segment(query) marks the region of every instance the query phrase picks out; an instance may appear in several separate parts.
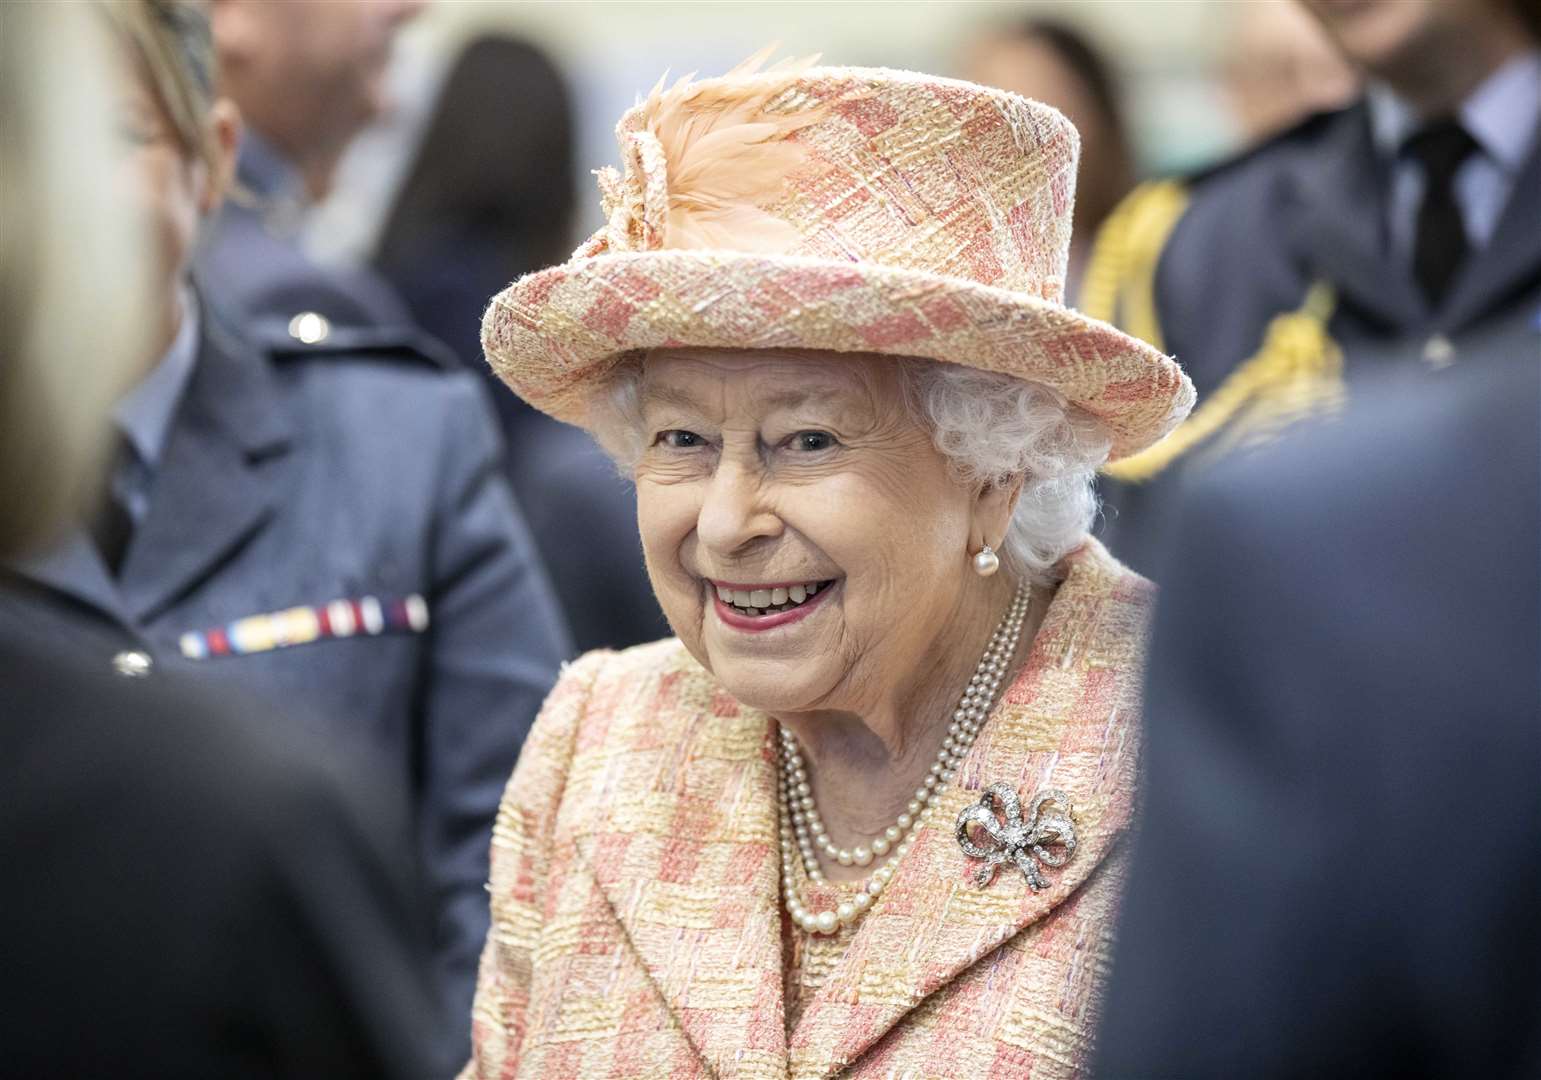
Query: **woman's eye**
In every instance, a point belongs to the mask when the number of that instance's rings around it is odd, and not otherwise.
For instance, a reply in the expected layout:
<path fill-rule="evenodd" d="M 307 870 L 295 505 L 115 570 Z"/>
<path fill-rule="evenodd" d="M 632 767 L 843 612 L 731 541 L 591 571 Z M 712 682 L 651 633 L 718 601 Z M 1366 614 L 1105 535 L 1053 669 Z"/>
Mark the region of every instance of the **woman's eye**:
<path fill-rule="evenodd" d="M 696 433 L 681 429 L 668 429 L 659 433 L 655 439 L 655 445 L 662 445 L 676 449 L 686 449 L 698 447 L 705 444 L 705 439 Z"/>
<path fill-rule="evenodd" d="M 804 431 L 794 435 L 790 441 L 791 448 L 803 452 L 816 452 L 826 450 L 836 445 L 836 440 L 830 433 L 819 431 Z"/>

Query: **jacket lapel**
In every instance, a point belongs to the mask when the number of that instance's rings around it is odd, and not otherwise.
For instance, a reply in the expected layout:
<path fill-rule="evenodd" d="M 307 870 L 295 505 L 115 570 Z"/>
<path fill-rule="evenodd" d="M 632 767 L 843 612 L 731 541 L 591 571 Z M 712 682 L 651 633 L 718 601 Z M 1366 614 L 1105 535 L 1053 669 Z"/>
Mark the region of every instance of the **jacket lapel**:
<path fill-rule="evenodd" d="M 1533 285 L 1541 276 L 1541 193 L 1541 129 L 1534 135 L 1531 152 L 1521 171 L 1489 245 L 1473 254 L 1457 277 L 1438 322 L 1449 331 L 1457 330 L 1486 315 L 1495 307 L 1507 301 L 1514 291 Z"/>
<path fill-rule="evenodd" d="M 1137 721 L 1143 640 L 1153 593 L 1151 585 L 1113 561 L 1094 540 L 1070 557 L 1067 576 L 1056 593 L 1024 667 L 965 760 L 957 776 L 880 899 L 860 923 L 840 963 L 803 1014 L 788 1051 L 795 1075 L 829 1077 L 850 1065 L 927 997 L 1072 896 L 1120 840 L 1132 814 L 1137 768 Z M 977 864 L 965 857 L 955 837 L 955 819 L 989 784 L 1008 783 L 1028 805 L 1036 793 L 1052 788 L 1064 791 L 1071 799 L 1078 848 L 1064 868 L 1044 870 L 1050 885 L 1041 891 L 1030 889 L 1023 873 L 1008 862 L 983 889 L 972 881 Z"/>
<path fill-rule="evenodd" d="M 1362 103 L 1339 114 L 1323 137 L 1323 146 L 1298 163 L 1290 179 L 1285 214 L 1293 221 L 1284 234 L 1293 238 L 1307 285 L 1317 280 L 1331 281 L 1340 296 L 1385 325 L 1398 327 L 1417 326 L 1428 317 L 1428 310 L 1409 273 L 1402 267 L 1389 272 L 1385 233 L 1385 182 L 1367 131 L 1368 115 Z"/>
<path fill-rule="evenodd" d="M 122 570 L 120 587 L 129 612 L 143 623 L 151 620 L 207 578 L 272 517 L 279 501 L 281 479 L 279 465 L 291 439 L 288 420 L 274 375 L 264 358 L 251 352 L 217 323 L 215 315 L 204 307 L 198 363 L 156 473 L 146 520 L 134 533 Z"/>
<path fill-rule="evenodd" d="M 593 811 L 586 820 L 573 822 L 576 846 L 672 1017 L 711 1075 L 720 1077 L 785 1076 L 782 937 L 775 763 L 768 717 L 741 707 L 682 651 L 680 661 L 643 694 L 659 708 L 617 709 L 615 723 L 633 728 L 604 736 L 627 748 L 583 780 L 587 792 L 576 801 Z"/>
<path fill-rule="evenodd" d="M 118 589 L 96 548 L 84 532 L 76 528 L 58 545 L 41 554 L 19 561 L 9 568 L 23 579 L 63 594 L 107 616 L 123 626 L 131 626 L 132 622 L 124 608 Z"/>

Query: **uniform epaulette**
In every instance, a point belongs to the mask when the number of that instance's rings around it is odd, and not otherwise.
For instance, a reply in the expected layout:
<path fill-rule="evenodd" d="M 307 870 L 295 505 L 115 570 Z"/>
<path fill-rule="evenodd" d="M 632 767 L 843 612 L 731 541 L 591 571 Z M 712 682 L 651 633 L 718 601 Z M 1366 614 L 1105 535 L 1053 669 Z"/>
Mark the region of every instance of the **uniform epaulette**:
<path fill-rule="evenodd" d="M 307 311 L 295 315 L 286 321 L 275 317 L 254 320 L 247 330 L 248 335 L 277 360 L 295 360 L 311 358 L 362 359 L 416 363 L 447 371 L 460 370 L 463 365 L 450 349 L 428 334 L 410 327 L 364 327 L 335 325 L 321 313 Z"/>
<path fill-rule="evenodd" d="M 1103 466 L 1102 474 L 1127 483 L 1145 483 L 1203 444 L 1214 444 L 1221 454 L 1240 446 L 1264 443 L 1297 421 L 1340 408 L 1344 399 L 1342 351 L 1326 329 L 1337 302 L 1335 290 L 1325 281 L 1310 285 L 1299 309 L 1274 316 L 1256 353 L 1232 371 L 1215 391 L 1204 398 L 1184 422 L 1159 442 L 1134 455 Z"/>
<path fill-rule="evenodd" d="M 1309 289 L 1299 310 L 1282 314 L 1271 322 L 1257 352 L 1228 376 L 1173 433 L 1141 453 L 1103 467 L 1104 474 L 1126 482 L 1146 482 L 1203 443 L 1261 439 L 1287 425 L 1290 419 L 1332 406 L 1341 396 L 1341 356 L 1325 329 L 1336 301 L 1334 292 L 1324 283 Z M 1204 199 L 1206 188 L 1240 172 L 1259 159 L 1312 143 L 1340 112 L 1314 114 L 1285 131 L 1213 165 L 1184 176 L 1148 182 L 1137 187 L 1112 212 L 1098 231 L 1083 279 L 1078 306 L 1089 315 L 1107 321 L 1165 351 L 1155 290 L 1157 268 L 1173 233 L 1194 200 Z"/>
<path fill-rule="evenodd" d="M 1158 348 L 1165 349 L 1154 294 L 1156 268 L 1172 234 L 1193 198 L 1202 197 L 1204 187 L 1244 168 L 1248 163 L 1287 147 L 1312 140 L 1340 113 L 1316 113 L 1282 132 L 1205 168 L 1140 184 L 1121 201 L 1098 230 L 1083 279 L 1078 306 L 1089 315 L 1111 323 Z"/>
<path fill-rule="evenodd" d="M 1154 295 L 1155 270 L 1166 242 L 1188 205 L 1188 193 L 1184 181 L 1169 179 L 1143 183 L 1121 201 L 1098 230 L 1081 285 L 1078 307 L 1090 316 L 1108 322 L 1165 352 Z"/>
<path fill-rule="evenodd" d="M 1282 131 L 1247 146 L 1230 155 L 1187 174 L 1184 178 L 1185 185 L 1191 190 L 1199 189 L 1209 182 L 1243 169 L 1252 162 L 1298 144 L 1312 142 L 1346 110 L 1333 110 L 1311 114 Z"/>

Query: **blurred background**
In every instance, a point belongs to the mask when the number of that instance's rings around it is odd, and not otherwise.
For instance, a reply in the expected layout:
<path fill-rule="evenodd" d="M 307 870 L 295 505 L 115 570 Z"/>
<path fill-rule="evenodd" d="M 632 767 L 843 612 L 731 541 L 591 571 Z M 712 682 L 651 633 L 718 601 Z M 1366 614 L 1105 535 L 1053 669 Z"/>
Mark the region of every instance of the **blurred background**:
<path fill-rule="evenodd" d="M 326 260 L 374 260 L 455 63 L 479 40 L 484 48 L 482 77 L 504 93 L 482 102 L 475 117 L 458 108 L 454 133 L 440 133 L 484 179 L 526 171 L 501 183 L 533 190 L 556 179 L 575 188 L 571 206 L 543 203 L 538 219 L 551 228 L 563 212 L 561 242 L 542 240 L 565 252 L 601 223 L 590 170 L 615 160 L 614 120 L 665 72 L 719 74 L 768 43 L 781 42 L 780 56 L 819 53 L 830 63 L 915 69 L 1003 85 L 1067 109 L 1090 142 L 1100 88 L 1088 93 L 1084 65 L 1065 58 L 1062 39 L 1046 45 L 1020 39 L 1030 21 L 1069 31 L 1105 66 L 1107 88 L 1127 141 L 1127 158 L 1114 146 L 1095 178 L 1082 173 L 1081 203 L 1110 204 L 1133 179 L 1196 169 L 1289 123 L 1304 111 L 1345 101 L 1353 91 L 1349 77 L 1309 19 L 1290 0 L 1091 0 L 1008 3 L 956 0 L 952 2 L 598 3 L 513 0 L 438 0 L 406 27 L 398 40 L 389 76 L 395 104 L 389 116 L 353 145 L 331 195 L 314 216 L 308 236 L 313 252 Z M 501 136 L 549 147 L 539 161 L 499 161 L 488 148 Z M 552 101 L 564 94 L 529 69 L 539 64 L 544 57 L 571 106 L 570 132 L 554 131 Z M 564 144 L 570 144 L 571 162 L 551 159 Z M 1089 230 L 1077 219 L 1078 241 L 1090 241 Z"/>

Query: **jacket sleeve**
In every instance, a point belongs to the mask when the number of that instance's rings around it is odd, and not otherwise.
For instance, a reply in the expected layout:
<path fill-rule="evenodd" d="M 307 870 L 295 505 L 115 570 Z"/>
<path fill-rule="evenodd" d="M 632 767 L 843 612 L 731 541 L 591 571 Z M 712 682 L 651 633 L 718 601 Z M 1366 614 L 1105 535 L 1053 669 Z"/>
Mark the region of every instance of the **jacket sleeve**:
<path fill-rule="evenodd" d="M 599 670 L 609 652 L 592 652 L 568 667 L 538 717 L 498 809 L 491 847 L 491 925 L 482 954 L 472 1016 L 472 1058 L 461 1074 L 461 1080 L 512 1076 L 516 1071 L 527 1029 L 535 949 L 544 927 L 545 909 L 554 892 L 551 880 L 551 844 L 571 765 L 577 732 L 587 710 Z"/>
<path fill-rule="evenodd" d="M 472 376 L 451 375 L 431 557 L 430 636 L 421 680 L 417 738 L 421 747 L 418 816 L 423 867 L 434 898 L 436 967 L 449 1016 L 460 1018 L 459 1045 L 451 1057 L 462 1061 L 468 1049 L 468 1018 L 475 981 L 477 956 L 488 930 L 487 849 L 499 797 L 541 702 L 557 678 L 561 662 L 571 654 L 567 631 L 545 573 L 501 469 L 500 448 L 490 410 Z"/>

